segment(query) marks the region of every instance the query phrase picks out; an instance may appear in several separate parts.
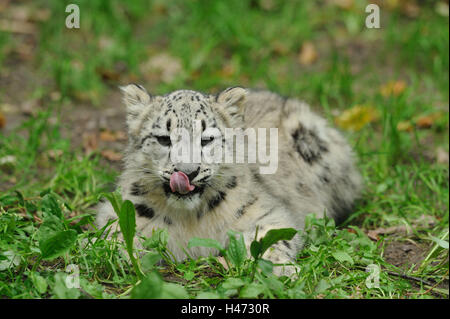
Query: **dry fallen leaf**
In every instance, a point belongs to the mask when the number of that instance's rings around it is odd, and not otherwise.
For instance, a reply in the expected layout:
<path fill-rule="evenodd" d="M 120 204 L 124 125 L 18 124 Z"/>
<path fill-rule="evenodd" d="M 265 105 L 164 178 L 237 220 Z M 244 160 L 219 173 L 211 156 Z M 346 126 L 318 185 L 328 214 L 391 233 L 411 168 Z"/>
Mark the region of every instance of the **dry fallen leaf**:
<path fill-rule="evenodd" d="M 122 159 L 123 155 L 112 150 L 103 150 L 101 153 L 102 156 L 107 159 L 111 161 L 120 161 Z"/>
<path fill-rule="evenodd" d="M 437 163 L 442 164 L 449 164 L 449 155 L 448 151 L 447 151 L 441 147 L 438 147 L 436 151 L 436 157 Z"/>
<path fill-rule="evenodd" d="M 112 142 L 120 140 L 125 140 L 126 138 L 126 134 L 122 131 L 115 131 L 105 130 L 100 133 L 100 140 L 108 142 Z"/>
<path fill-rule="evenodd" d="M 310 65 L 316 61 L 318 57 L 317 51 L 313 43 L 311 42 L 304 42 L 303 44 L 298 58 L 300 63 L 303 65 Z"/>
<path fill-rule="evenodd" d="M 98 141 L 97 134 L 93 133 L 89 133 L 85 132 L 82 137 L 83 141 L 82 145 L 85 152 L 85 154 L 89 154 L 97 150 L 98 146 Z"/>
<path fill-rule="evenodd" d="M 217 256 L 217 260 L 224 268 L 224 269 L 228 270 L 228 266 L 226 262 L 224 257 L 223 256 L 219 256 L 218 258 Z"/>
<path fill-rule="evenodd" d="M 103 81 L 117 81 L 119 80 L 121 75 L 120 73 L 115 71 L 115 70 L 98 67 L 97 69 L 96 67 L 96 73 L 100 75 Z"/>
<path fill-rule="evenodd" d="M 397 96 L 401 94 L 406 88 L 406 82 L 399 80 L 401 81 L 391 81 L 381 86 L 380 91 L 381 94 L 386 97 L 393 96 Z"/>
<path fill-rule="evenodd" d="M 289 46 L 285 43 L 278 40 L 275 40 L 275 41 L 271 43 L 271 47 L 274 53 L 283 56 L 288 54 L 290 50 Z"/>
<path fill-rule="evenodd" d="M 6 123 L 6 119 L 4 115 L 0 112 L 0 129 L 4 127 Z"/>
<path fill-rule="evenodd" d="M 63 151 L 61 150 L 55 149 L 57 150 L 52 149 L 47 151 L 47 154 L 49 158 L 54 160 L 57 159 L 63 155 Z"/>
<path fill-rule="evenodd" d="M 443 115 L 441 112 L 431 113 L 433 114 L 424 115 L 420 116 L 414 119 L 415 125 L 416 123 L 417 128 L 422 129 L 427 129 L 432 127 L 436 121 L 440 119 Z"/>
<path fill-rule="evenodd" d="M 433 120 L 431 117 L 427 116 L 423 116 L 423 117 L 418 118 L 416 122 L 417 127 L 422 129 L 431 128 L 433 124 Z"/>
<path fill-rule="evenodd" d="M 23 115 L 33 116 L 37 114 L 38 110 L 38 104 L 39 104 L 37 100 L 28 100 L 23 102 L 20 108 Z"/>
<path fill-rule="evenodd" d="M 414 227 L 418 227 L 429 228 L 434 226 L 437 224 L 437 220 L 434 216 L 423 214 L 418 218 L 413 220 L 412 220 L 411 224 L 412 223 Z"/>
<path fill-rule="evenodd" d="M 116 141 L 116 137 L 114 133 L 114 132 L 107 130 L 100 132 L 100 140 L 109 142 L 112 141 Z"/>
<path fill-rule="evenodd" d="M 410 226 L 402 225 L 399 226 L 394 226 L 386 228 L 378 228 L 374 230 L 369 230 L 367 234 L 370 239 L 376 241 L 380 240 L 379 235 L 387 235 L 397 233 L 406 234 L 408 234 L 412 231 Z"/>
<path fill-rule="evenodd" d="M 374 230 L 369 230 L 367 234 L 367 235 L 370 239 L 374 241 L 378 241 L 380 239 L 377 232 Z"/>
<path fill-rule="evenodd" d="M 445 113 L 439 112 L 429 114 L 425 115 L 421 115 L 416 117 L 410 121 L 400 121 L 397 125 L 397 129 L 400 131 L 412 131 L 415 126 L 419 129 L 428 129 L 434 126 L 436 122 L 437 122 L 443 118 L 444 114 Z"/>
<path fill-rule="evenodd" d="M 336 125 L 343 129 L 351 131 L 358 131 L 362 128 L 369 123 L 374 122 L 379 119 L 379 112 L 374 108 L 370 106 L 357 105 L 353 107 L 344 111 L 342 114 L 335 118 Z"/>

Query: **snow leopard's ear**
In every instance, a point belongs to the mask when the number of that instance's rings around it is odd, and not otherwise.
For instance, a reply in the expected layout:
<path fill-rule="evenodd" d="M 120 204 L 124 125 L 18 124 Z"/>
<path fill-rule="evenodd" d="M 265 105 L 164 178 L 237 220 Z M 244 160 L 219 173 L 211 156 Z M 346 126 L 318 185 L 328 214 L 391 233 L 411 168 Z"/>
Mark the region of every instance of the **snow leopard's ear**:
<path fill-rule="evenodd" d="M 142 86 L 134 83 L 128 85 L 119 87 L 123 93 L 123 100 L 127 107 L 127 112 L 129 116 L 135 116 L 139 115 L 144 107 L 149 104 L 152 98 L 145 88 Z"/>
<path fill-rule="evenodd" d="M 247 94 L 247 90 L 241 87 L 230 87 L 219 93 L 216 97 L 216 102 L 224 108 L 227 113 L 233 117 L 237 115 L 242 115 L 244 111 L 244 107 L 243 107 L 245 99 Z"/>
<path fill-rule="evenodd" d="M 136 84 L 130 84 L 128 85 L 119 87 L 123 94 L 123 100 L 127 108 L 127 124 L 129 133 L 131 137 L 138 136 L 140 128 L 140 115 L 145 113 L 145 110 L 149 110 L 151 108 L 147 107 L 152 103 L 152 98 L 145 88 L 140 85 Z"/>

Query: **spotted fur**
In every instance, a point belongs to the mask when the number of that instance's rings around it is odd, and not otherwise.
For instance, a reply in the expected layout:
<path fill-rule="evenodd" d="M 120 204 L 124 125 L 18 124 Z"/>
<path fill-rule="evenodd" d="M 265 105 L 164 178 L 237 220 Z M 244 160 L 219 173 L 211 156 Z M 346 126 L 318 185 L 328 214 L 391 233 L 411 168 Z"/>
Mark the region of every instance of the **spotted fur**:
<path fill-rule="evenodd" d="M 243 232 L 248 248 L 258 226 L 258 236 L 262 236 L 271 229 L 289 227 L 303 229 L 305 215 L 312 213 L 322 216 L 324 212 L 337 220 L 342 220 L 351 212 L 355 200 L 359 195 L 362 187 L 361 178 L 355 166 L 351 148 L 339 132 L 330 126 L 323 118 L 312 112 L 306 104 L 295 99 L 283 98 L 271 92 L 249 90 L 237 87 L 227 89 L 216 95 L 211 95 L 189 90 L 180 90 L 161 96 L 152 96 L 141 86 L 132 84 L 122 88 L 127 109 L 127 120 L 129 141 L 124 162 L 124 169 L 118 182 L 124 199 L 129 199 L 135 204 L 138 236 L 149 237 L 156 228 L 167 228 L 170 234 L 168 247 L 179 261 L 185 258 L 185 250 L 193 257 L 217 254 L 216 250 L 199 247 L 187 249 L 188 240 L 193 237 L 213 238 L 226 245 L 228 229 Z M 195 120 L 200 121 L 200 134 L 204 134 L 208 128 L 217 128 L 223 132 L 226 127 L 259 128 L 278 128 L 278 170 L 273 175 L 263 175 L 258 173 L 258 164 L 175 164 L 168 159 L 172 141 L 166 139 L 174 129 L 183 128 L 193 131 Z M 276 263 L 287 263 L 293 260 L 302 244 L 298 236 L 292 240 L 280 242 L 264 256 Z M 170 175 L 177 170 L 184 171 L 196 189 L 186 195 L 173 194 L 169 186 Z M 110 203 L 99 203 L 97 222 L 99 226 L 105 225 L 109 219 L 117 218 Z M 277 273 L 292 274 L 293 268 L 277 268 Z M 201 146 L 211 142 L 206 136 Z"/>

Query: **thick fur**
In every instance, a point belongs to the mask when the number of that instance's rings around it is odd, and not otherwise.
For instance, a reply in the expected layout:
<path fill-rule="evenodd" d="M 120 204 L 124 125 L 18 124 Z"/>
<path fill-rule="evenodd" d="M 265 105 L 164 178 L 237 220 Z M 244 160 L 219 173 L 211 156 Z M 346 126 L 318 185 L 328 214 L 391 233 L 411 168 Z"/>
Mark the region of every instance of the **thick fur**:
<path fill-rule="evenodd" d="M 125 165 L 118 184 L 124 199 L 128 199 L 135 204 L 137 215 L 137 229 L 140 236 L 151 236 L 153 229 L 167 228 L 170 236 L 168 247 L 179 261 L 186 257 L 184 251 L 191 237 L 213 238 L 226 245 L 228 229 L 243 232 L 248 247 L 254 236 L 257 225 L 260 238 L 270 229 L 290 227 L 303 230 L 305 215 L 314 213 L 321 217 L 324 213 L 338 221 L 344 220 L 351 211 L 355 200 L 360 194 L 362 186 L 361 178 L 355 166 L 352 150 L 340 133 L 329 126 L 325 120 L 311 111 L 307 104 L 295 99 L 285 98 L 267 91 L 256 91 L 239 88 L 230 88 L 215 96 L 187 90 L 179 90 L 163 96 L 150 96 L 144 88 L 138 85 L 129 85 L 122 88 L 128 111 L 129 144 L 126 150 Z M 168 155 L 170 146 L 165 146 L 158 142 L 158 136 L 166 136 L 178 126 L 192 131 L 194 120 L 201 120 L 203 128 L 214 127 L 222 131 L 227 127 L 258 128 L 278 128 L 278 169 L 275 174 L 259 175 L 258 164 L 200 164 L 181 167 L 171 162 Z M 168 185 L 171 173 L 177 168 L 188 173 L 195 171 L 199 174 L 191 181 L 200 192 L 185 197 L 172 193 Z M 275 263 L 288 263 L 294 260 L 297 252 L 302 247 L 301 238 L 297 236 L 291 241 L 278 243 L 263 256 Z M 100 203 L 96 222 L 102 227 L 108 220 L 118 218 L 109 203 Z M 216 250 L 198 247 L 189 249 L 189 254 L 194 257 L 217 254 Z M 293 268 L 281 267 L 275 271 L 279 274 L 292 274 Z"/>

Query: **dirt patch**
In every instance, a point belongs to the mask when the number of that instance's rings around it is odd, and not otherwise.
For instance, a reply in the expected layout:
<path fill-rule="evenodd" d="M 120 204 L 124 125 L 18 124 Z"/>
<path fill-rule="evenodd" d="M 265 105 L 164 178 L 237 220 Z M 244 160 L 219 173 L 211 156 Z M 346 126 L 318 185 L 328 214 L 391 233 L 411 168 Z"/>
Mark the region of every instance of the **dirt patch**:
<path fill-rule="evenodd" d="M 426 248 L 421 246 L 418 244 L 414 244 L 410 242 L 390 241 L 385 243 L 384 254 L 384 258 L 386 262 L 402 269 L 406 270 L 410 268 L 411 266 L 418 267 L 425 256 Z"/>
<path fill-rule="evenodd" d="M 406 272 L 408 270 L 412 267 L 416 270 L 418 269 L 426 255 L 427 251 L 427 247 L 422 246 L 416 243 L 399 241 L 392 240 L 386 243 L 384 249 L 384 259 L 386 262 L 396 266 Z M 434 288 L 436 288 L 447 291 L 449 290 L 449 281 L 444 279 L 442 282 L 436 282 L 432 280 L 424 280 L 422 283 L 420 278 L 411 276 L 404 276 L 403 278 L 409 281 L 411 284 L 418 292 L 412 294 L 418 294 L 422 287 L 422 285 L 425 285 L 425 289 L 435 297 L 440 298 L 447 296 Z"/>
<path fill-rule="evenodd" d="M 122 103 L 120 92 L 117 90 L 108 92 L 104 99 L 104 106 L 100 107 L 96 107 L 91 105 L 77 105 L 73 104 L 65 106 L 61 113 L 61 132 L 63 137 L 70 139 L 72 148 L 75 150 L 79 149 L 86 154 L 89 153 L 89 147 L 94 151 L 104 155 L 101 158 L 101 165 L 111 166 L 117 171 L 121 170 L 122 161 L 120 160 L 127 143 L 126 112 L 125 107 Z M 115 159 L 107 154 L 115 154 L 119 157 Z M 121 137 L 115 137 L 116 135 Z"/>

